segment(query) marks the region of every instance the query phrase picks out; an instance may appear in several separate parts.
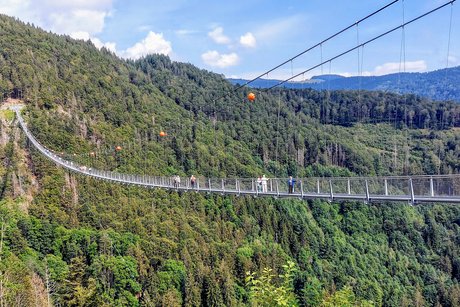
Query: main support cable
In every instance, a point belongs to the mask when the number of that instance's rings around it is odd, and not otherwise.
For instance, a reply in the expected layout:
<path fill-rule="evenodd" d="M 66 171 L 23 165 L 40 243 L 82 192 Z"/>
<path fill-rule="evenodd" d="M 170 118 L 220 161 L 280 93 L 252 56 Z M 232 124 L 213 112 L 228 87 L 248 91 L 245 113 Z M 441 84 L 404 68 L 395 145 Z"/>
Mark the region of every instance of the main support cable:
<path fill-rule="evenodd" d="M 450 67 L 449 66 L 450 47 L 451 41 L 452 23 L 453 11 L 453 5 L 451 4 L 450 16 L 449 23 L 448 38 L 447 53 L 446 68 Z M 447 75 L 447 71 L 446 69 L 446 73 Z"/>
<path fill-rule="evenodd" d="M 357 21 L 341 30 L 332 35 L 320 42 L 308 48 L 287 60 L 278 65 L 271 69 L 263 73 L 251 80 L 237 87 L 235 91 L 244 87 L 250 84 L 265 75 L 275 70 L 289 62 L 290 62 L 317 47 L 332 39 L 353 27 L 375 15 L 396 3 L 401 0 L 395 0 L 390 3 L 373 12 Z"/>
<path fill-rule="evenodd" d="M 267 91 L 279 86 L 291 80 L 300 76 L 301 75 L 319 67 L 327 62 L 332 61 L 345 55 L 378 39 L 387 35 L 414 22 L 431 14 L 449 5 L 453 4 L 457 0 L 452 0 L 448 2 L 429 11 L 402 24 L 387 31 L 364 42 L 337 55 L 326 60 L 297 74 L 278 83 L 268 88 Z"/>

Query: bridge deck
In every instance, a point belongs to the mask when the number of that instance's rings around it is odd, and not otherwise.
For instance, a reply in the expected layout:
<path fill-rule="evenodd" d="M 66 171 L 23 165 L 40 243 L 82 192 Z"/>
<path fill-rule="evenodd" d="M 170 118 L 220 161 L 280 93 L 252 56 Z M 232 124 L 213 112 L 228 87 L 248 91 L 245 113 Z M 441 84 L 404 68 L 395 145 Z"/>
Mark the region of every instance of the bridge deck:
<path fill-rule="evenodd" d="M 287 178 L 271 178 L 267 180 L 266 192 L 260 191 L 257 187 L 257 180 L 253 178 L 197 178 L 196 186 L 192 188 L 188 178 L 181 178 L 181 184 L 174 185 L 172 178 L 133 174 L 129 174 L 93 169 L 64 159 L 40 144 L 30 132 L 20 113 L 20 108 L 14 108 L 19 123 L 26 136 L 36 149 L 51 161 L 73 172 L 98 179 L 130 185 L 136 185 L 148 188 L 162 188 L 180 191 L 190 191 L 238 195 L 267 196 L 283 198 L 342 200 L 356 200 L 368 202 L 389 201 L 399 201 L 413 203 L 432 202 L 455 203 L 460 203 L 460 175 L 404 176 L 370 177 L 346 177 L 305 178 L 297 180 L 293 193 L 288 192 Z"/>

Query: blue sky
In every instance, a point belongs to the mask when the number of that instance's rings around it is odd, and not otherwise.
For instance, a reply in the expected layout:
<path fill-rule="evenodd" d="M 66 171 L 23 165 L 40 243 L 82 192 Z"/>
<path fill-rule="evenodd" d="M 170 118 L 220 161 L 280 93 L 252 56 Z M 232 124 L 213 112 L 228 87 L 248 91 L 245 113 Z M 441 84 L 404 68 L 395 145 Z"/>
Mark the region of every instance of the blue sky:
<path fill-rule="evenodd" d="M 34 24 L 56 33 L 67 34 L 79 39 L 91 39 L 97 47 L 105 46 L 124 58 L 138 58 L 148 53 L 161 53 L 169 55 L 173 60 L 192 63 L 198 67 L 223 74 L 228 77 L 253 78 L 343 28 L 392 1 L 338 0 L 237 0 L 229 1 L 191 0 L 170 0 L 166 1 L 150 0 L 0 0 L 0 12 Z M 445 8 L 420 21 L 408 26 L 404 31 L 399 30 L 388 36 L 297 78 L 296 81 L 323 73 L 336 73 L 346 75 L 378 75 L 401 71 L 427 71 L 460 65 L 460 0 L 453 4 L 452 34 L 448 53 L 448 37 L 451 6 Z M 396 4 L 331 41 L 266 76 L 270 78 L 286 78 L 305 70 L 356 45 L 401 24 L 403 17 L 407 21 L 449 0 L 401 0 Z"/>

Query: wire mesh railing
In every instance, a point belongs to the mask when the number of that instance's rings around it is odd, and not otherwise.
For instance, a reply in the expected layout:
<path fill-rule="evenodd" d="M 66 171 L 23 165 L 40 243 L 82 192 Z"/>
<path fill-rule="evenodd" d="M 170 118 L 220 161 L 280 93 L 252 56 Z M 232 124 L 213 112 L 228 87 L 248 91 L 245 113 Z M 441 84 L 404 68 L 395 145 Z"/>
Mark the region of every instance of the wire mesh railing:
<path fill-rule="evenodd" d="M 144 174 L 133 174 L 95 169 L 63 158 L 51 150 L 46 148 L 38 142 L 28 129 L 18 110 L 15 110 L 19 124 L 29 140 L 38 151 L 55 163 L 71 171 L 96 178 L 126 184 L 132 184 L 147 187 L 174 189 L 180 191 L 191 191 L 240 195 L 287 197 L 295 197 L 305 199 L 311 199 L 316 198 L 334 200 L 360 200 L 369 202 L 374 201 L 406 201 L 411 203 L 424 202 L 439 202 L 460 203 L 460 175 L 389 176 L 385 177 L 347 177 L 293 178 L 268 178 L 264 177 L 254 178 L 206 178 L 198 175 L 194 181 L 187 177 L 169 176 L 155 176 Z"/>

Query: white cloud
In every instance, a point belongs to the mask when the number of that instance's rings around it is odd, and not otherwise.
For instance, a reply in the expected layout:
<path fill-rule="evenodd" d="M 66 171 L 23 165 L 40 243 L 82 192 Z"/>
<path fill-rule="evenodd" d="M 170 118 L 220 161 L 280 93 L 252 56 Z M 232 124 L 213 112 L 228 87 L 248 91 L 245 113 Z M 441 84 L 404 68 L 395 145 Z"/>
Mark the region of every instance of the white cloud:
<path fill-rule="evenodd" d="M 223 28 L 221 27 L 217 27 L 212 31 L 208 33 L 208 36 L 212 38 L 217 44 L 229 44 L 231 41 L 228 37 L 223 34 Z"/>
<path fill-rule="evenodd" d="M 346 77 L 359 76 L 359 75 L 364 76 L 378 76 L 402 72 L 423 72 L 427 71 L 427 63 L 423 60 L 419 60 L 417 61 L 409 61 L 405 63 L 405 70 L 404 67 L 404 63 L 396 62 L 391 62 L 385 63 L 381 65 L 376 66 L 373 71 L 364 71 L 360 74 L 356 72 L 339 72 L 337 71 L 333 73 Z"/>
<path fill-rule="evenodd" d="M 45 29 L 61 34 L 68 34 L 81 31 L 90 33 L 92 35 L 102 32 L 105 24 L 105 20 L 111 13 L 113 4 L 113 0 L 43 0 L 37 3 L 39 1 L 21 0 L 0 0 L 0 12 L 12 16 L 16 17 L 26 22 L 30 22 Z"/>
<path fill-rule="evenodd" d="M 92 38 L 91 40 L 97 48 L 102 49 L 100 48 L 104 47 L 109 50 L 113 52 L 114 53 L 116 53 L 116 43 L 114 42 L 105 42 L 105 43 L 101 41 L 97 38 Z"/>
<path fill-rule="evenodd" d="M 95 10 L 104 10 L 112 5 L 113 0 L 96 0 L 98 1 L 90 0 L 42 0 L 41 3 L 42 6 L 56 8 L 61 8 L 65 10 L 83 8 Z"/>
<path fill-rule="evenodd" d="M 70 34 L 71 37 L 75 39 L 84 40 L 89 40 L 90 38 L 90 34 L 88 32 L 82 31 L 78 31 Z"/>
<path fill-rule="evenodd" d="M 151 31 L 148 34 L 142 41 L 138 42 L 126 50 L 117 52 L 116 47 L 116 43 L 112 42 L 103 42 L 98 38 L 93 36 L 89 33 L 84 31 L 78 31 L 70 34 L 71 38 L 85 40 L 90 40 L 96 47 L 100 49 L 104 47 L 113 52 L 116 53 L 125 58 L 138 59 L 148 54 L 158 53 L 163 54 L 170 55 L 172 51 L 171 43 L 163 38 L 163 34 L 158 34 Z"/>
<path fill-rule="evenodd" d="M 160 54 L 170 55 L 172 52 L 171 42 L 164 39 L 163 34 L 161 33 L 156 33 L 149 30 L 147 37 L 140 42 L 137 43 L 133 46 L 120 53 L 124 58 L 138 59 L 146 55 L 155 53 Z"/>
<path fill-rule="evenodd" d="M 77 31 L 79 32 L 74 32 L 70 34 L 71 37 L 75 39 L 79 39 L 87 41 L 87 40 L 91 40 L 95 46 L 99 49 L 103 47 L 115 53 L 116 53 L 116 43 L 112 42 L 108 42 L 104 43 L 99 39 L 97 37 L 93 37 L 87 32 L 81 31 Z"/>
<path fill-rule="evenodd" d="M 1 13 L 12 16 L 19 17 L 21 14 L 21 12 L 25 12 L 27 11 L 29 6 L 30 6 L 30 1 L 22 0 L 0 0 L 0 13 Z"/>
<path fill-rule="evenodd" d="M 239 56 L 235 53 L 225 54 L 221 54 L 218 52 L 214 50 L 215 51 L 206 51 L 208 52 L 202 54 L 201 57 L 205 64 L 215 67 L 224 68 L 232 66 L 237 65 L 239 61 Z"/>
<path fill-rule="evenodd" d="M 48 18 L 51 24 L 50 26 L 52 31 L 58 33 L 71 33 L 77 31 L 82 31 L 94 34 L 102 32 L 104 27 L 105 19 L 109 12 L 88 10 L 83 10 L 77 9 L 69 12 L 51 13 Z"/>
<path fill-rule="evenodd" d="M 246 47 L 253 48 L 257 47 L 256 46 L 256 40 L 254 36 L 251 32 L 248 32 L 240 37 L 240 44 Z"/>
<path fill-rule="evenodd" d="M 374 71 L 369 73 L 371 75 L 378 75 L 376 76 L 382 75 L 401 72 L 422 72 L 427 70 L 427 64 L 423 59 L 418 61 L 411 61 L 403 63 L 397 62 L 389 62 L 375 67 Z"/>

